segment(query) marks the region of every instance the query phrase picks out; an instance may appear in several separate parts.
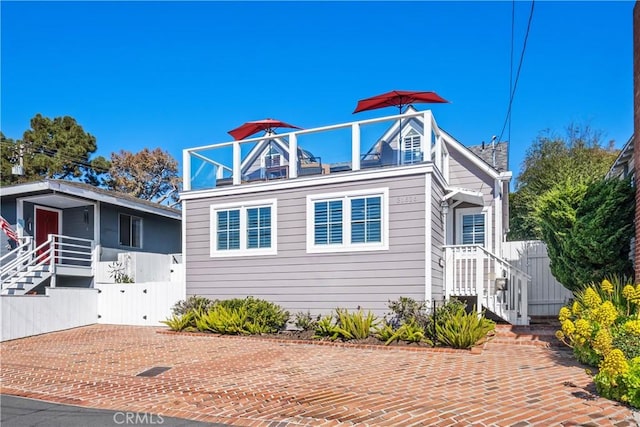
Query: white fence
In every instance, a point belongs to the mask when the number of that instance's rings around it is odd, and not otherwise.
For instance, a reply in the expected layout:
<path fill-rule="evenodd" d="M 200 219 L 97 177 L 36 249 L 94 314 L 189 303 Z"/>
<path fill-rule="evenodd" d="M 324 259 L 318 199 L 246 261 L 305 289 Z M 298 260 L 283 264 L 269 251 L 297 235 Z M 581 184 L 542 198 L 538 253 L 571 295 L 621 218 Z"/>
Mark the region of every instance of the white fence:
<path fill-rule="evenodd" d="M 46 288 L 46 295 L 6 295 L 0 296 L 0 304 L 2 324 L 2 333 L 0 340 L 3 341 L 83 326 L 95 323 L 98 303 L 98 293 L 96 289 L 86 288 Z"/>
<path fill-rule="evenodd" d="M 564 287 L 553 277 L 549 266 L 550 262 L 545 244 L 540 241 L 516 241 L 512 242 L 505 242 L 503 248 L 503 257 L 511 263 L 531 276 L 531 281 L 528 291 L 528 310 L 530 316 L 556 316 L 563 305 L 572 297 L 572 293 Z"/>
<path fill-rule="evenodd" d="M 99 317 L 97 323 L 150 326 L 161 326 L 160 321 L 165 319 L 171 315 L 171 307 L 180 300 L 185 299 L 185 285 L 181 282 L 148 282 L 144 283 L 127 283 L 123 284 L 99 283 L 94 286 L 99 290 L 97 313 Z"/>

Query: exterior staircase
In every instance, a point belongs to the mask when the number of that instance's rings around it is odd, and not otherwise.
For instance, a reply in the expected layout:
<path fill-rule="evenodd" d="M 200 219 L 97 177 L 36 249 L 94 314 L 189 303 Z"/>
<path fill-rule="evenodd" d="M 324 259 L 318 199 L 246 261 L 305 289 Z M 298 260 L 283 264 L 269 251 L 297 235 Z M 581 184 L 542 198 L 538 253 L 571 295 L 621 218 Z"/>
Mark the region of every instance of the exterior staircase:
<path fill-rule="evenodd" d="M 0 295 L 24 295 L 31 291 L 46 280 L 50 280 L 50 286 L 55 288 L 56 274 L 87 277 L 93 275 L 94 270 L 95 248 L 94 242 L 90 240 L 51 234 L 46 241 L 36 247 L 30 237 L 25 238 L 18 246 L 0 259 L 0 274 L 1 290 Z"/>
<path fill-rule="evenodd" d="M 529 325 L 529 320 L 527 306 L 527 297 L 528 285 L 531 279 L 528 274 L 512 265 L 507 261 L 488 251 L 480 245 L 452 245 L 443 247 L 446 262 L 445 275 L 445 298 L 456 297 L 467 302 L 469 306 L 475 305 L 478 310 L 486 310 L 492 313 L 495 320 L 501 320 L 514 325 Z"/>
<path fill-rule="evenodd" d="M 3 287 L 2 294 L 9 295 L 22 295 L 28 292 L 43 282 L 51 277 L 50 266 L 48 265 L 39 265 L 27 270 L 25 274 L 9 285 L 5 288 Z"/>

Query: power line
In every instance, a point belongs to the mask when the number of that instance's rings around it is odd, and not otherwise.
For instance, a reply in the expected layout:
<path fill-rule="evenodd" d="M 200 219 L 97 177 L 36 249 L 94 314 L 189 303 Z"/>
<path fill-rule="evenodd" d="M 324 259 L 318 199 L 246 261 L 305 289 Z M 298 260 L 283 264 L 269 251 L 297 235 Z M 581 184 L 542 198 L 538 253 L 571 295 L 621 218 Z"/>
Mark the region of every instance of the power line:
<path fill-rule="evenodd" d="M 75 157 L 63 154 L 58 151 L 42 149 L 39 151 L 34 151 L 33 154 L 41 154 L 46 155 L 51 157 L 57 155 L 61 159 L 67 162 L 72 165 L 85 168 L 92 169 L 97 172 L 102 172 L 106 173 L 109 172 L 109 168 L 99 167 L 91 164 L 89 159 L 85 160 L 79 157 Z M 0 145 L 4 145 L 6 147 L 19 148 L 19 144 L 6 141 L 0 141 Z"/>
<path fill-rule="evenodd" d="M 515 17 L 515 0 L 512 0 L 511 28 L 511 35 L 510 58 L 510 72 L 509 91 L 510 97 L 513 90 L 513 57 L 514 49 Z M 508 116 L 509 117 L 508 140 L 510 143 L 511 139 L 511 125 L 512 117 L 510 113 Z"/>
<path fill-rule="evenodd" d="M 532 0 L 531 5 L 530 13 L 529 17 L 525 36 L 521 53 L 518 67 L 514 84 L 510 96 L 507 113 L 505 119 L 498 141 L 501 141 L 503 134 L 508 122 L 510 121 L 512 106 L 517 87 L 526 49 L 528 37 L 530 32 L 534 9 L 535 0 Z"/>

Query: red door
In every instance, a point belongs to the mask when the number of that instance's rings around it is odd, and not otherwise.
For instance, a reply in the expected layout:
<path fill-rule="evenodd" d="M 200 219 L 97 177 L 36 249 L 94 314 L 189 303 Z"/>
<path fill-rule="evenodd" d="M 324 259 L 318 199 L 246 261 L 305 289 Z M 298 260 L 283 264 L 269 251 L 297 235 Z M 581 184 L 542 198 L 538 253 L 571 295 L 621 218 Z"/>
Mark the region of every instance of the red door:
<path fill-rule="evenodd" d="M 59 212 L 35 207 L 35 243 L 36 247 L 48 240 L 48 234 L 59 234 Z M 47 247 L 37 252 L 40 254 L 50 248 Z"/>

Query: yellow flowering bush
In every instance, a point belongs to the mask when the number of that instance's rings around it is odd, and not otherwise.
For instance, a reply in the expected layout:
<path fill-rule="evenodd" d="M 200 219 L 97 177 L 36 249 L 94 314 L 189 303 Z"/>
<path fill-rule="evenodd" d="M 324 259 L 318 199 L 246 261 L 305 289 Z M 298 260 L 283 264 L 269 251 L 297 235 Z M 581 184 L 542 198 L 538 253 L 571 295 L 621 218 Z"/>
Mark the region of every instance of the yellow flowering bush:
<path fill-rule="evenodd" d="M 588 287 L 584 292 L 582 300 L 587 309 L 593 309 L 598 307 L 602 302 L 602 300 L 598 294 L 593 287 Z"/>
<path fill-rule="evenodd" d="M 609 352 L 600 365 L 600 369 L 594 380 L 598 393 L 604 397 L 626 403 L 631 406 L 636 408 L 640 408 L 640 357 L 634 358 L 628 362 L 621 350 L 615 349 Z"/>
<path fill-rule="evenodd" d="M 572 311 L 570 310 L 566 307 L 562 307 L 559 312 L 558 318 L 561 323 L 568 319 L 572 316 Z"/>
<path fill-rule="evenodd" d="M 601 327 L 607 327 L 612 325 L 618 317 L 619 313 L 610 301 L 606 301 L 599 305 L 593 312 L 593 319 L 600 324 Z"/>
<path fill-rule="evenodd" d="M 603 328 L 596 333 L 592 343 L 593 348 L 598 354 L 603 355 L 609 356 L 612 350 L 612 342 L 613 340 L 611 334 L 607 328 Z M 621 355 L 623 353 L 619 350 L 615 350 L 620 351 Z"/>
<path fill-rule="evenodd" d="M 625 331 L 631 334 L 636 336 L 640 336 L 640 320 L 630 320 L 624 323 L 624 327 Z"/>
<path fill-rule="evenodd" d="M 558 315 L 561 327 L 556 333 L 557 338 L 572 348 L 575 356 L 580 362 L 599 367 L 599 371 L 594 378 L 597 390 L 602 396 L 623 402 L 640 409 L 640 284 L 634 285 L 620 278 L 604 279 L 600 284 L 592 284 L 580 291 L 574 293 L 575 300 L 568 306 L 562 308 Z"/>
<path fill-rule="evenodd" d="M 617 349 L 613 349 L 606 355 L 604 359 L 600 365 L 600 372 L 613 376 L 627 373 L 629 370 L 629 365 L 624 355 L 621 351 Z"/>

